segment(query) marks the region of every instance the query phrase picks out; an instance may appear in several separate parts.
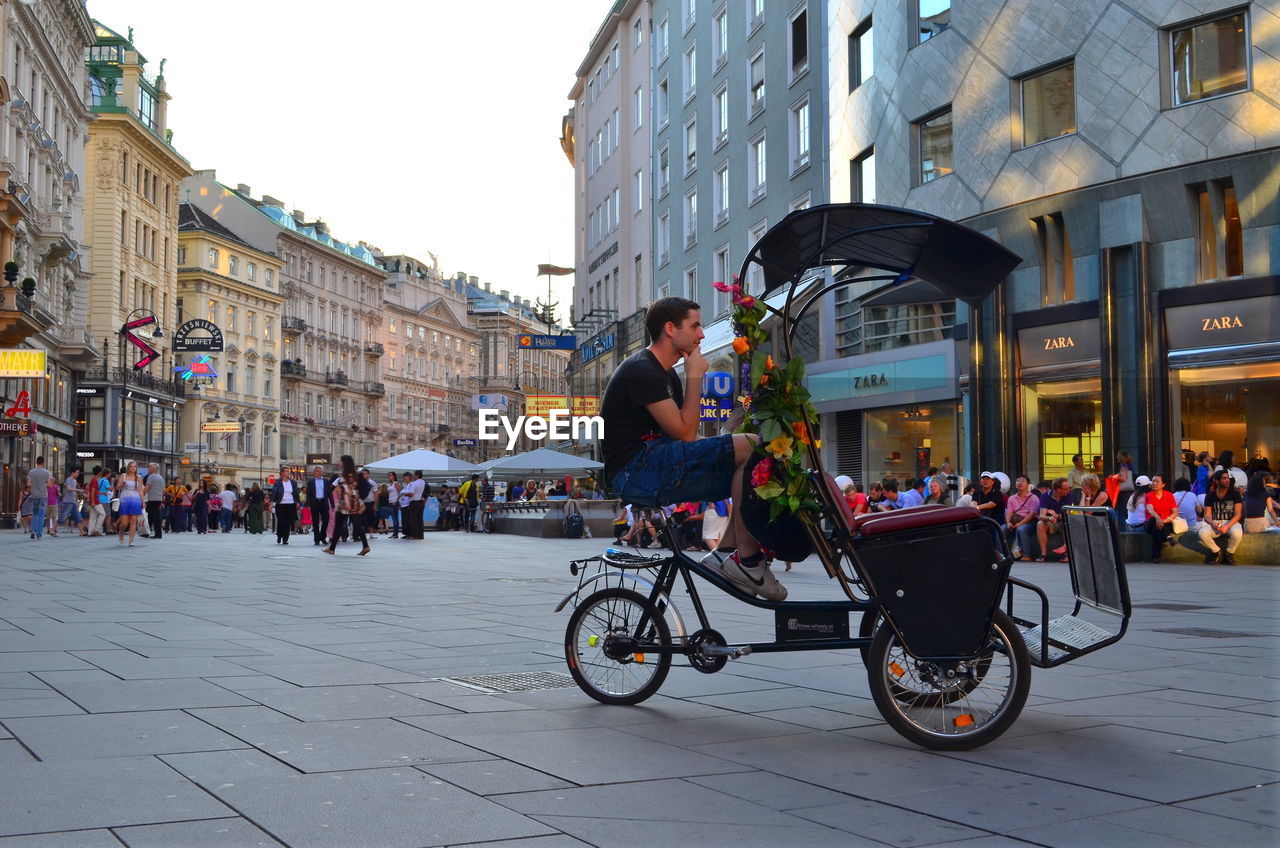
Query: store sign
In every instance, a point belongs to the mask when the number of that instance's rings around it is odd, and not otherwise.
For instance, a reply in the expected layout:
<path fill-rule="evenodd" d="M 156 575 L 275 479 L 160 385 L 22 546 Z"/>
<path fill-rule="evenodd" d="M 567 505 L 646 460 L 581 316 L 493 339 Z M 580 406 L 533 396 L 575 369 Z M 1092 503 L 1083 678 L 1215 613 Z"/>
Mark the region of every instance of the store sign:
<path fill-rule="evenodd" d="M 95 457 L 95 453 L 92 451 L 76 451 L 76 457 L 80 459 L 91 459 Z"/>
<path fill-rule="evenodd" d="M 1165 310 L 1165 326 L 1170 350 L 1189 350 L 1273 342 L 1280 338 L 1280 296 L 1262 296 L 1243 299 L 1169 308 Z"/>
<path fill-rule="evenodd" d="M 573 350 L 577 347 L 576 336 L 572 335 L 552 335 L 524 334 L 516 337 L 517 347 L 523 349 L 552 349 Z"/>
<path fill-rule="evenodd" d="M 510 402 L 509 397 L 505 395 L 487 394 L 477 394 L 472 396 L 471 408 L 474 410 L 491 409 L 495 409 L 505 413 L 509 410 Z"/>
<path fill-rule="evenodd" d="M 142 357 L 133 364 L 134 370 L 142 370 L 160 356 L 160 352 L 133 332 L 145 327 L 154 326 L 159 327 L 155 315 L 148 315 L 127 322 L 119 332 L 127 342 L 138 348 L 142 353 Z"/>
<path fill-rule="evenodd" d="M 452 440 L 455 447 L 474 447 L 478 446 L 478 442 L 476 439 L 462 438 Z"/>
<path fill-rule="evenodd" d="M 701 390 L 700 421 L 716 421 L 728 419 L 733 413 L 735 406 L 733 374 L 727 372 L 708 372 L 703 378 Z"/>
<path fill-rule="evenodd" d="M 11 349 L 0 349 L 0 378 L 42 378 L 46 375 L 47 355 L 43 350 Z"/>
<path fill-rule="evenodd" d="M 202 450 L 203 446 L 203 442 L 183 442 L 183 448 L 184 452 L 198 452 Z"/>
<path fill-rule="evenodd" d="M 1076 321 L 1038 327 L 1025 328 L 1018 331 L 1019 362 L 1023 369 L 1094 361 L 1100 358 L 1100 333 L 1098 320 L 1094 319 Z"/>
<path fill-rule="evenodd" d="M 528 395 L 526 399 L 525 414 L 549 417 L 552 411 L 570 411 L 570 398 L 564 395 Z M 599 414 L 599 398 L 594 396 L 573 396 L 571 414 L 582 416 L 593 416 Z"/>
<path fill-rule="evenodd" d="M 38 430 L 36 423 L 23 419 L 4 419 L 0 421 L 0 437 L 18 437 L 31 435 Z"/>
<path fill-rule="evenodd" d="M 616 333 L 608 333 L 598 336 L 590 342 L 584 344 L 581 350 L 581 359 L 584 364 L 590 361 L 599 355 L 614 349 L 616 345 Z"/>
<path fill-rule="evenodd" d="M 426 393 L 427 399 L 446 400 L 446 394 L 444 390 L 435 388 L 429 388 Z"/>
<path fill-rule="evenodd" d="M 203 353 L 220 352 L 224 350 L 224 340 L 222 332 L 219 327 L 209 320 L 196 318 L 189 321 L 180 326 L 176 332 L 173 347 L 173 352 L 199 352 Z"/>
<path fill-rule="evenodd" d="M 809 375 L 807 381 L 812 401 L 818 403 L 864 398 L 903 392 L 944 388 L 949 384 L 950 376 L 945 353 L 908 360 L 882 363 Z"/>
<path fill-rule="evenodd" d="M 323 466 L 332 464 L 332 459 L 331 454 L 325 453 L 314 453 L 306 455 L 306 465 L 313 466 L 319 465 Z"/>
<path fill-rule="evenodd" d="M 239 433 L 241 429 L 239 422 L 206 422 L 201 425 L 201 431 L 207 433 Z"/>
<path fill-rule="evenodd" d="M 29 418 L 31 410 L 30 401 L 30 396 L 28 390 L 21 390 L 17 395 L 14 404 L 3 412 L 4 414 L 12 418 L 20 417 Z"/>

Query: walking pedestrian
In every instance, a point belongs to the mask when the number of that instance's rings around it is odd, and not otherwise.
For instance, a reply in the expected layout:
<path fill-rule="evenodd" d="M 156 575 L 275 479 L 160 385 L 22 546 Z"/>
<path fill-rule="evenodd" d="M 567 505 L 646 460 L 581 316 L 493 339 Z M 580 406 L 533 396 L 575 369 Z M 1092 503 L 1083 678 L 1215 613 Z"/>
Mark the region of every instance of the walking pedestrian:
<path fill-rule="evenodd" d="M 331 555 L 335 553 L 339 535 L 349 527 L 353 540 L 362 542 L 362 549 L 357 555 L 364 556 L 370 552 L 364 521 L 361 516 L 365 508 L 365 503 L 359 494 L 359 478 L 353 473 L 335 487 L 335 513 L 334 529 L 329 545 L 323 552 Z"/>
<path fill-rule="evenodd" d="M 149 463 L 147 475 L 144 482 L 147 520 L 150 530 L 150 539 L 159 540 L 163 537 L 162 525 L 164 517 L 163 512 L 165 481 L 158 468 L 157 463 Z"/>
<path fill-rule="evenodd" d="M 208 484 L 202 480 L 197 483 L 193 502 L 193 514 L 196 531 L 198 535 L 204 535 L 208 533 L 210 512 L 210 503 L 211 499 Z"/>
<path fill-rule="evenodd" d="M 30 534 L 31 539 L 35 539 L 34 529 L 32 520 L 35 507 L 35 499 L 32 495 L 31 487 L 29 483 L 24 483 L 24 487 L 20 496 L 19 509 L 19 513 L 22 525 L 22 532 Z"/>
<path fill-rule="evenodd" d="M 61 495 L 61 487 L 52 477 L 50 472 L 50 481 L 46 489 L 46 532 L 54 536 L 58 536 L 58 518 Z"/>
<path fill-rule="evenodd" d="M 258 535 L 262 533 L 264 529 L 265 494 L 258 483 L 254 482 L 249 491 L 246 498 L 247 504 L 245 512 L 245 525 L 247 533 Z"/>
<path fill-rule="evenodd" d="M 30 524 L 31 539 L 42 540 L 45 531 L 46 513 L 48 505 L 48 491 L 52 481 L 52 475 L 45 466 L 45 459 L 42 455 L 36 458 L 35 466 L 28 471 L 27 482 L 30 489 L 28 496 L 32 504 Z"/>
<path fill-rule="evenodd" d="M 237 499 L 236 489 L 233 483 L 227 483 L 219 495 L 221 506 L 219 514 L 221 533 L 230 533 L 232 530 Z"/>
<path fill-rule="evenodd" d="M 387 485 L 388 493 L 388 511 L 391 524 L 391 539 L 399 538 L 401 527 L 400 505 L 401 487 L 396 472 L 389 472 Z"/>
<path fill-rule="evenodd" d="M 307 484 L 306 497 L 312 524 L 313 541 L 316 546 L 321 545 L 325 539 L 330 516 L 329 505 L 329 498 L 331 487 L 320 466 L 316 465 L 313 469 L 312 477 Z"/>
<path fill-rule="evenodd" d="M 57 523 L 58 525 L 66 524 L 68 530 L 73 530 L 82 523 L 78 505 L 80 493 L 80 469 L 72 467 L 62 485 L 61 500 Z"/>
<path fill-rule="evenodd" d="M 131 460 L 126 466 L 125 472 L 119 476 L 116 486 L 116 493 L 119 500 L 119 517 L 116 523 L 118 537 L 121 545 L 125 543 L 125 534 L 128 533 L 128 545 L 133 546 L 137 531 L 138 516 L 144 513 L 143 500 L 144 482 L 138 473 L 137 463 Z"/>
<path fill-rule="evenodd" d="M 287 545 L 297 516 L 297 510 L 300 494 L 297 482 L 293 480 L 289 466 L 281 466 L 280 476 L 273 485 L 270 498 L 276 509 L 276 529 L 277 543 Z"/>

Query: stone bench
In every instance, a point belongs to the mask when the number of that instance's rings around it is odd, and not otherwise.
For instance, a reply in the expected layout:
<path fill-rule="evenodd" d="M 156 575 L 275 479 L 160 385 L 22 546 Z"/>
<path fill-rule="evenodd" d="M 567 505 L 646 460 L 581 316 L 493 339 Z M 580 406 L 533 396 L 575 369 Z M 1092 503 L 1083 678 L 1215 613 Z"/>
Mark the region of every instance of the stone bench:
<path fill-rule="evenodd" d="M 542 538 L 563 538 L 564 509 L 567 501 L 534 502 L 532 507 L 520 505 L 514 508 L 505 508 L 500 504 L 495 516 L 495 532 Z M 618 500 L 577 500 L 576 503 L 593 538 L 609 540 L 613 537 L 613 522 L 621 508 Z"/>
<path fill-rule="evenodd" d="M 1236 563 L 1240 565 L 1280 565 L 1280 533 L 1246 534 L 1235 552 Z M 1203 564 L 1203 558 L 1210 551 L 1202 544 L 1196 532 L 1189 532 L 1177 537 L 1178 545 L 1171 547 L 1166 546 L 1162 554 L 1162 561 L 1172 563 Z M 1121 532 L 1119 536 L 1125 562 L 1151 562 L 1151 542 L 1148 534 Z"/>

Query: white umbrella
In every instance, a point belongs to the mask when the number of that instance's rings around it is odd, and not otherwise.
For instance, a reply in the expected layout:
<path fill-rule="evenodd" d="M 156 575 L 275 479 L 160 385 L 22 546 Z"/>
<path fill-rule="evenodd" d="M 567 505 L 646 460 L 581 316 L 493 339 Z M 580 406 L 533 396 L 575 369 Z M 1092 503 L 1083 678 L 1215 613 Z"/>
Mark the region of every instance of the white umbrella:
<path fill-rule="evenodd" d="M 479 472 L 479 467 L 466 461 L 427 449 L 417 449 L 363 466 L 373 473 L 394 471 L 398 473 L 410 473 L 421 470 L 424 476 L 435 479 Z"/>
<path fill-rule="evenodd" d="M 568 475 L 579 476 L 603 468 L 603 463 L 586 458 L 563 453 L 546 448 L 540 448 L 523 454 L 504 457 L 484 463 L 483 468 L 492 476 L 524 479 L 531 478 L 556 478 Z"/>

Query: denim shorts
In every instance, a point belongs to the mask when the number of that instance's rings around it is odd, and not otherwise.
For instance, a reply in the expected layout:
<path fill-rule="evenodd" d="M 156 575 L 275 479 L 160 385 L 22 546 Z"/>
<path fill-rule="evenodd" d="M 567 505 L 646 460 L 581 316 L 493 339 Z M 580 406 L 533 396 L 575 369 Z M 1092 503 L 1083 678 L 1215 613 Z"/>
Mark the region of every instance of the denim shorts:
<path fill-rule="evenodd" d="M 640 452 L 612 478 L 611 485 L 623 502 L 643 506 L 655 506 L 690 501 L 720 500 L 730 496 L 732 477 L 735 469 L 733 439 L 731 433 L 690 442 L 676 441 L 666 436 L 646 443 Z"/>

